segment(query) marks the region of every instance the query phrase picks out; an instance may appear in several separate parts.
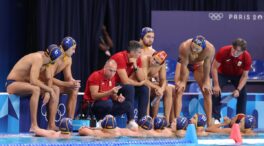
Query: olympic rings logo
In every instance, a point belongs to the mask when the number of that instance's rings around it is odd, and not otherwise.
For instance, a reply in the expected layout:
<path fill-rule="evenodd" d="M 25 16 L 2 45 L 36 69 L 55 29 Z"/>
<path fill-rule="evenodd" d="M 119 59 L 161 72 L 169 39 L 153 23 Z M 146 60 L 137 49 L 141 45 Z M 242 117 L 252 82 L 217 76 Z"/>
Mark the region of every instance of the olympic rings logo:
<path fill-rule="evenodd" d="M 211 20 L 216 21 L 217 21 L 221 20 L 224 16 L 224 14 L 222 13 L 209 13 L 208 16 Z"/>
<path fill-rule="evenodd" d="M 55 122 L 59 122 L 65 114 L 66 112 L 66 108 L 64 104 L 62 103 L 61 102 L 58 106 L 57 110 L 57 114 L 55 120 Z M 42 103 L 41 110 L 41 115 L 44 116 L 46 121 L 48 121 L 47 116 L 48 114 L 47 113 L 46 106 L 43 104 Z"/>

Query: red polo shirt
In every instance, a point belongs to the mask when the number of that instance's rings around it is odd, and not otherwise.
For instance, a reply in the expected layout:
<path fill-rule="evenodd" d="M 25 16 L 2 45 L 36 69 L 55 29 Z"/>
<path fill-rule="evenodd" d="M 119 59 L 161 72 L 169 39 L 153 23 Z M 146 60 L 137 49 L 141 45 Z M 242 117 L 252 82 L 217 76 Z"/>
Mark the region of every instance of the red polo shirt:
<path fill-rule="evenodd" d="M 119 52 L 115 54 L 110 58 L 114 60 L 115 60 L 117 64 L 117 69 L 125 69 L 127 73 L 128 78 L 131 74 L 132 74 L 134 70 L 133 67 L 133 63 L 129 63 L 128 52 L 126 51 L 121 51 L 123 52 Z M 137 60 L 137 66 L 140 68 L 142 68 L 142 62 L 140 56 Z M 116 76 L 117 82 L 120 82 L 120 79 L 117 72 Z"/>
<path fill-rule="evenodd" d="M 218 71 L 220 74 L 232 76 L 238 76 L 242 75 L 243 71 L 247 71 L 250 70 L 252 62 L 251 57 L 251 56 L 248 51 L 244 51 L 239 57 L 234 57 L 231 55 L 231 51 L 232 45 L 228 45 L 230 46 L 225 46 L 221 48 L 220 49 L 216 55 L 215 58 L 217 62 L 221 63 L 220 68 L 219 66 Z"/>
<path fill-rule="evenodd" d="M 103 68 L 102 70 L 96 71 L 91 74 L 88 78 L 86 84 L 85 93 L 82 100 L 87 101 L 91 103 L 94 102 L 94 101 L 91 96 L 90 90 L 90 86 L 99 86 L 99 92 L 109 91 L 110 90 L 114 87 L 115 87 L 115 77 L 114 77 L 109 80 L 110 79 L 105 79 L 103 71 Z M 99 99 L 102 100 L 107 100 L 110 98 L 108 97 L 103 97 Z"/>

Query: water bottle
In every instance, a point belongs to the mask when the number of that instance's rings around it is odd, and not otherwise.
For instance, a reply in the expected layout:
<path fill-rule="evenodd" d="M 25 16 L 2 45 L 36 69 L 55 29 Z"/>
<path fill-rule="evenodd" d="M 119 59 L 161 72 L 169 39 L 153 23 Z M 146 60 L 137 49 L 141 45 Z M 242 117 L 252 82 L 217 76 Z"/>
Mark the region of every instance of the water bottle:
<path fill-rule="evenodd" d="M 157 102 L 157 101 L 161 99 L 162 97 L 157 96 L 152 100 L 151 105 L 152 108 Z"/>

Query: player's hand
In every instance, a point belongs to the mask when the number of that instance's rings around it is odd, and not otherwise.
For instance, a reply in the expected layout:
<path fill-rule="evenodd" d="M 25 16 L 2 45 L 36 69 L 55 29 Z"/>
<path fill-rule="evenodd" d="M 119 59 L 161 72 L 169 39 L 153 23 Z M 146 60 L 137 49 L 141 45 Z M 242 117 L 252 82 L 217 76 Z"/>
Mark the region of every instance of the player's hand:
<path fill-rule="evenodd" d="M 184 89 L 185 91 L 186 85 L 184 82 L 180 81 L 178 81 L 175 85 L 175 90 L 178 91 L 182 91 L 183 93 Z"/>
<path fill-rule="evenodd" d="M 217 85 L 213 87 L 213 94 L 217 96 L 219 96 L 221 92 L 221 89 L 219 85 Z"/>
<path fill-rule="evenodd" d="M 50 95 L 52 98 L 56 98 L 56 95 L 53 89 L 51 89 L 50 94 Z"/>
<path fill-rule="evenodd" d="M 163 88 L 158 88 L 156 89 L 155 90 L 155 94 L 160 97 L 163 97 L 163 92 L 165 92 L 161 89 Z"/>
<path fill-rule="evenodd" d="M 77 89 L 81 87 L 80 82 L 82 81 L 80 80 L 73 80 L 69 81 L 71 82 L 71 87 Z"/>
<path fill-rule="evenodd" d="M 233 91 L 232 95 L 237 98 L 237 96 L 238 98 L 240 94 L 238 90 L 237 89 Z"/>
<path fill-rule="evenodd" d="M 212 94 L 212 90 L 210 85 L 204 84 L 202 86 L 202 91 L 206 93 Z"/>
<path fill-rule="evenodd" d="M 143 80 L 139 82 L 139 86 L 143 86 L 146 82 L 146 80 Z"/>
<path fill-rule="evenodd" d="M 49 102 L 50 98 L 50 93 L 46 92 L 45 93 L 43 97 L 43 105 L 45 105 Z"/>

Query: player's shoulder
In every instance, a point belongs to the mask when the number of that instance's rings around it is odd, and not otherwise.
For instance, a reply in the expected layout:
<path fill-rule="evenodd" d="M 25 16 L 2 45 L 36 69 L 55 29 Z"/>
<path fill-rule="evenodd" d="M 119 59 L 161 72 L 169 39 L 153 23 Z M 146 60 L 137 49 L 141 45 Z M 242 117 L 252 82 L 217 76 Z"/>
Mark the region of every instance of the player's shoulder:
<path fill-rule="evenodd" d="M 43 61 L 40 60 L 43 60 L 43 52 L 40 51 L 38 52 L 31 53 L 23 57 L 23 59 L 28 60 L 33 64 L 35 63 L 39 63 Z"/>
<path fill-rule="evenodd" d="M 184 41 L 180 44 L 180 47 L 186 47 L 190 45 L 192 41 L 192 39 L 190 38 Z"/>
<path fill-rule="evenodd" d="M 158 52 L 153 48 L 150 49 L 151 54 L 156 53 L 154 52 Z"/>

